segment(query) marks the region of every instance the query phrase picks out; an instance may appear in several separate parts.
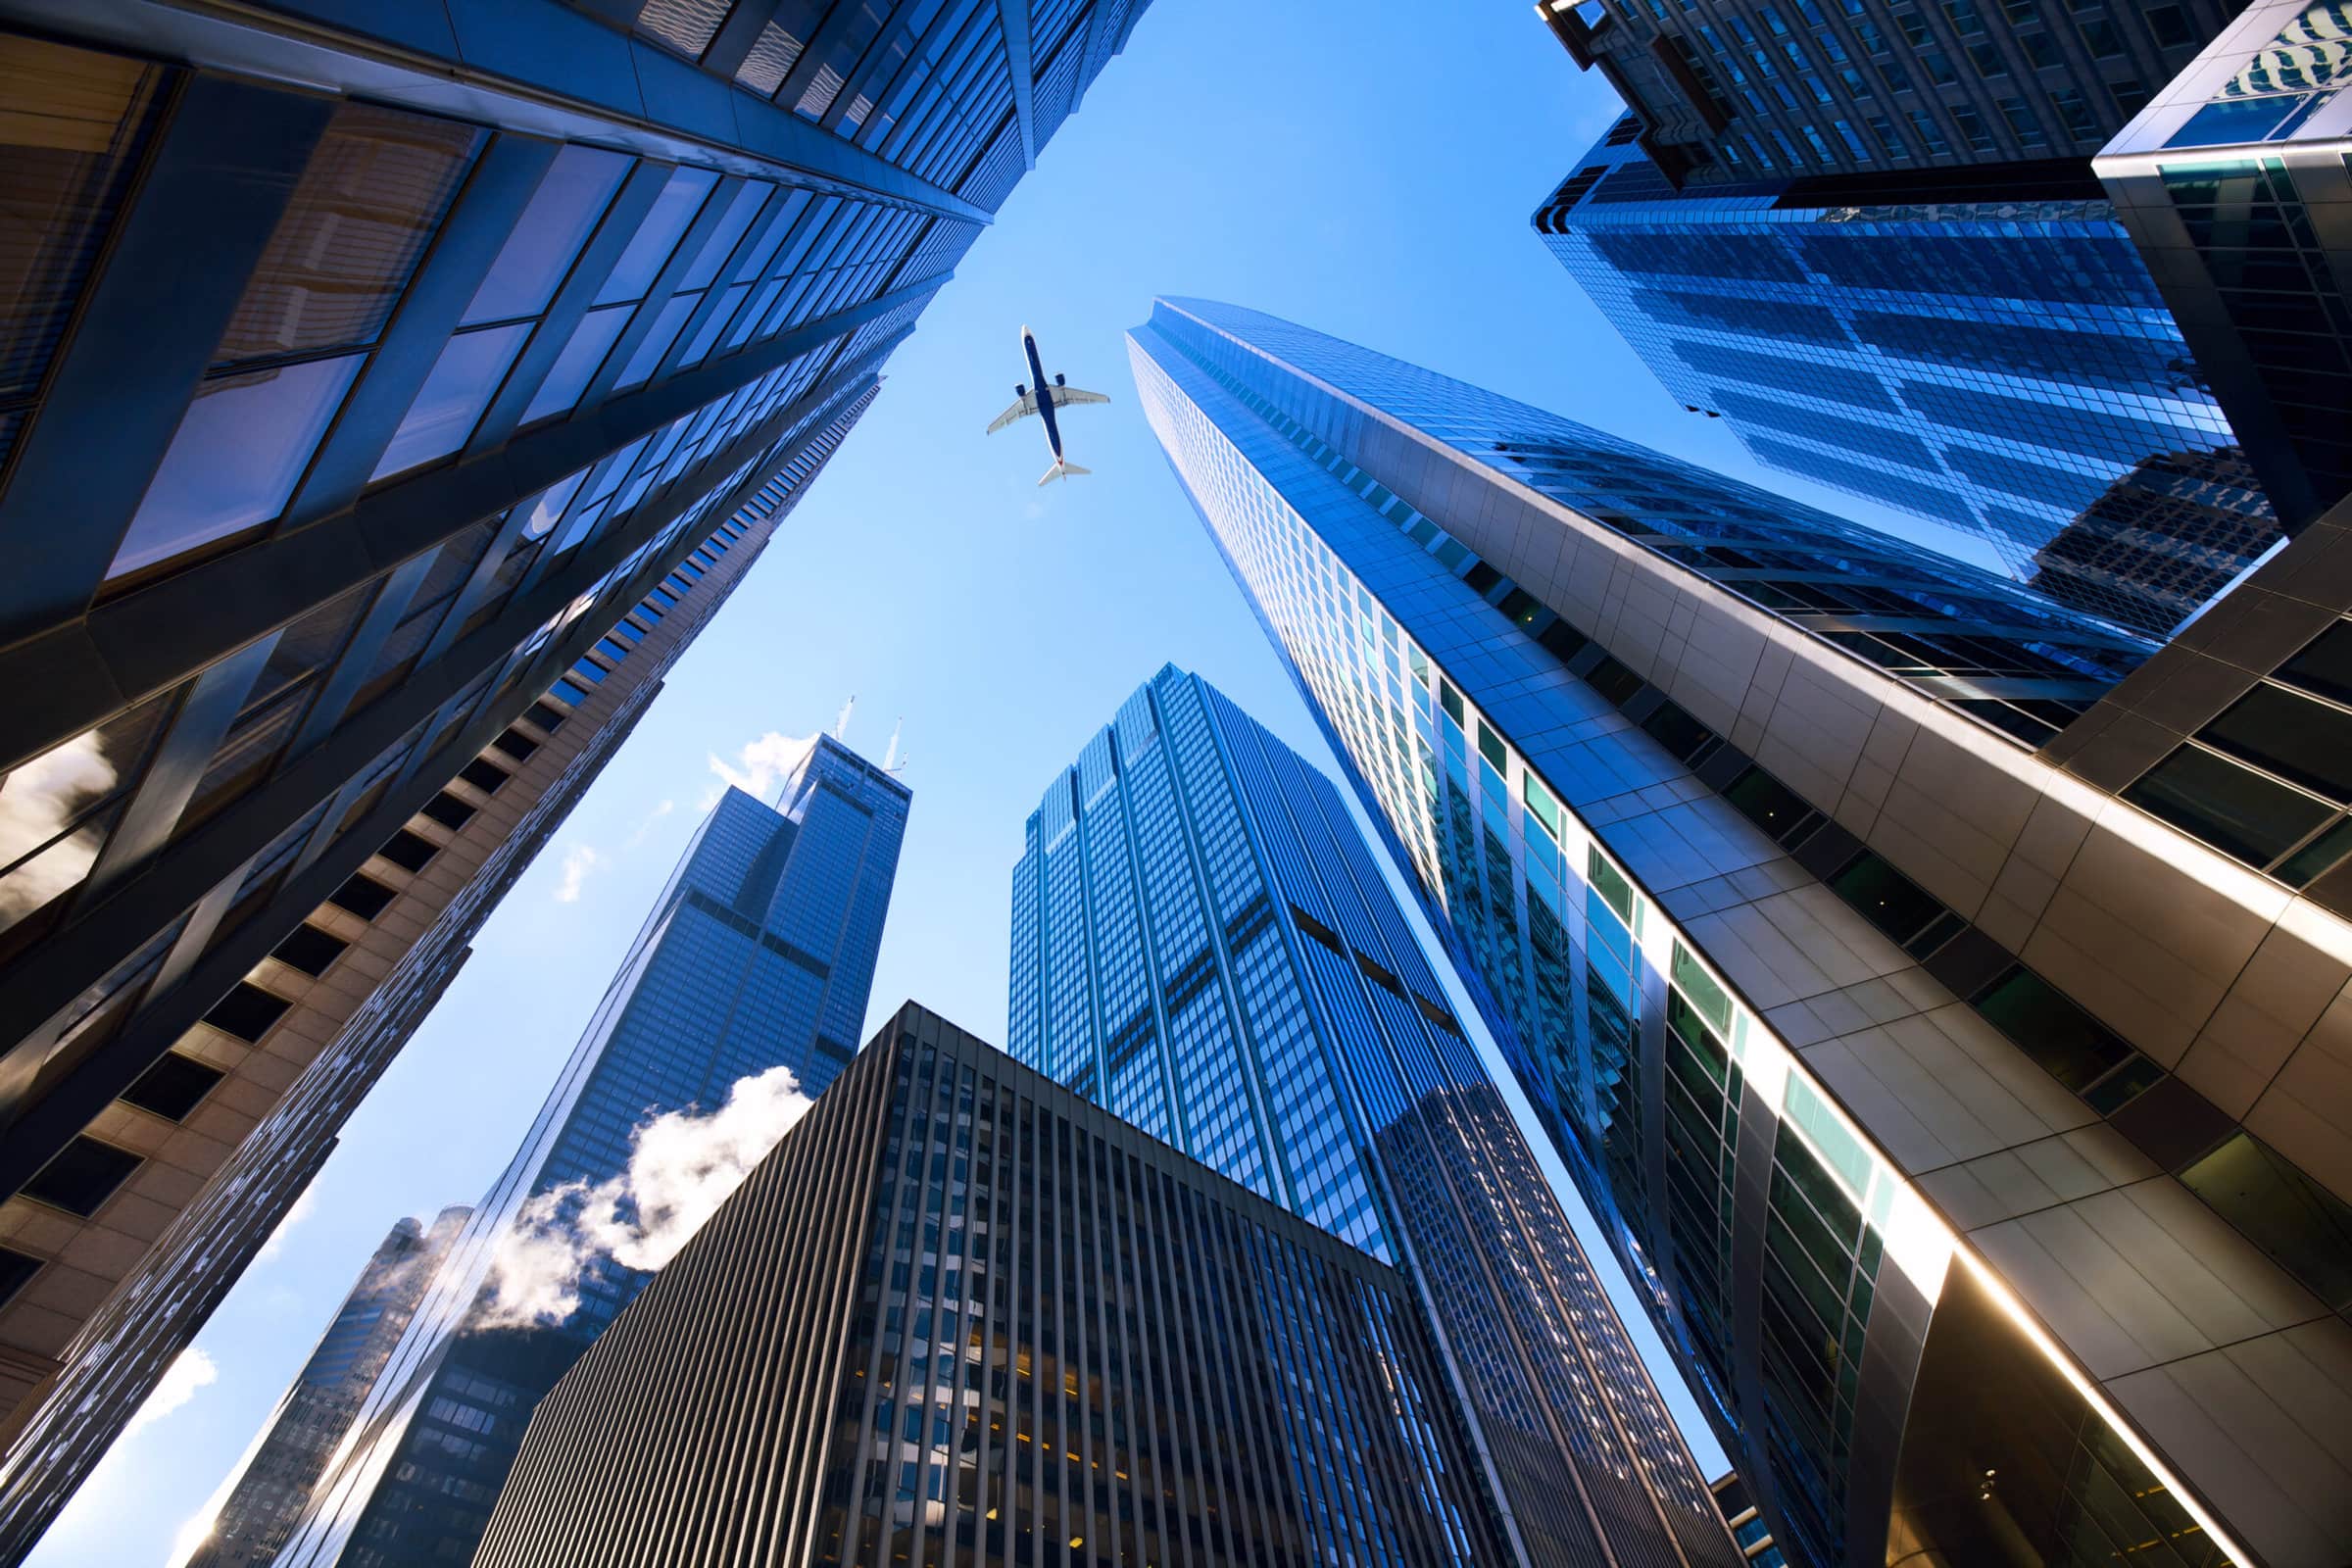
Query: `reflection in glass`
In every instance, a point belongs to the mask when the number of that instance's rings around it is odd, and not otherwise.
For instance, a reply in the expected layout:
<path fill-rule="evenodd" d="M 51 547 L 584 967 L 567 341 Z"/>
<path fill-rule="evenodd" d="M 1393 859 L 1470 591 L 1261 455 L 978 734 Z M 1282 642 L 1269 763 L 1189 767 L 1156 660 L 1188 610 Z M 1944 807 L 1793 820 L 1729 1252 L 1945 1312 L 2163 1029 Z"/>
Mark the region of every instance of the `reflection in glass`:
<path fill-rule="evenodd" d="M 539 315 L 545 308 L 632 163 L 625 155 L 572 145 L 558 154 L 466 310 L 464 324 Z"/>
<path fill-rule="evenodd" d="M 623 305 L 592 310 L 581 319 L 525 410 L 521 422 L 526 424 L 571 410 L 629 318 L 631 307 Z"/>
<path fill-rule="evenodd" d="M 527 322 L 462 333 L 450 340 L 371 476 L 378 480 L 456 451 L 469 435 L 530 328 Z"/>
<path fill-rule="evenodd" d="M 709 171 L 682 168 L 676 169 L 596 298 L 597 305 L 642 299 L 718 177 Z"/>
<path fill-rule="evenodd" d="M 111 580 L 273 519 L 281 513 L 366 356 L 352 355 L 218 377 L 203 383 L 145 496 L 107 574 Z"/>
<path fill-rule="evenodd" d="M 554 525 L 585 479 L 588 471 L 585 467 L 559 481 L 541 494 L 526 516 L 521 532 L 522 538 L 533 540 L 543 537 Z"/>
<path fill-rule="evenodd" d="M 635 351 L 615 384 L 615 390 L 626 390 L 642 384 L 648 379 L 679 333 L 692 311 L 700 302 L 702 295 L 675 296 L 663 306 L 651 330 Z"/>
<path fill-rule="evenodd" d="M 139 769 L 176 692 L 157 696 L 124 713 L 66 741 L 10 771 L 0 783 L 0 931 L 12 927 L 86 878 L 126 802 Z"/>

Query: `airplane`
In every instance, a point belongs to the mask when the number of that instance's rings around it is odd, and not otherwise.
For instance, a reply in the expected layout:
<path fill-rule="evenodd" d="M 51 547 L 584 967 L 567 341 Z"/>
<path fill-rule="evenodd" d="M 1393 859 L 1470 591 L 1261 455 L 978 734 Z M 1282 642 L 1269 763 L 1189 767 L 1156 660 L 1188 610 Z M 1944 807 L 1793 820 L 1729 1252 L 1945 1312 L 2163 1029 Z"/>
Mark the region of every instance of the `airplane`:
<path fill-rule="evenodd" d="M 1104 395 L 1066 386 L 1065 377 L 1056 373 L 1049 387 L 1033 333 L 1024 325 L 1021 335 L 1022 348 L 1036 390 L 1016 383 L 1016 401 L 989 425 L 987 432 L 992 434 L 1033 414 L 1042 417 L 1054 462 L 1038 482 L 1041 487 L 1053 480 L 1091 473 L 1091 469 L 1069 463 L 1064 456 L 1062 438 L 1054 409 L 1087 404 L 1107 404 L 1110 400 Z"/>

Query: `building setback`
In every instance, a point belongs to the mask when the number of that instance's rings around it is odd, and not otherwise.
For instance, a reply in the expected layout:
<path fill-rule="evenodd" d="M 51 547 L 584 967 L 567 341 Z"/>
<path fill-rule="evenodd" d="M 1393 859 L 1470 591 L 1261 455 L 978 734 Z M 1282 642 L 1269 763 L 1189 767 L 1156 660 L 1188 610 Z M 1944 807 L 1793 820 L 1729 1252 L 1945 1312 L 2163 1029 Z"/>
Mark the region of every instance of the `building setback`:
<path fill-rule="evenodd" d="M 411 1218 L 402 1218 L 370 1258 L 310 1358 L 279 1402 L 260 1442 L 246 1456 L 235 1484 L 214 1519 L 210 1536 L 187 1559 L 187 1568 L 260 1568 L 275 1555 L 357 1408 L 418 1305 L 437 1266 L 470 1211 L 458 1206 L 441 1211 L 429 1229 Z"/>
<path fill-rule="evenodd" d="M 526 712 L 496 737 L 197 1022 L 138 1083 L 99 1114 L 68 1150 L 69 1186 L 56 1165 L 0 1206 L 0 1363 L 11 1373 L 7 1446 L 0 1458 L 0 1552 L 23 1554 L 195 1335 L 329 1154 L 341 1127 L 464 964 L 473 936 L 659 694 L 664 673 L 733 590 L 876 391 L 871 377 L 814 416 L 827 420 L 816 440 L 634 604 Z M 309 829 L 300 823 L 246 879 L 265 889 L 297 853 Z"/>
<path fill-rule="evenodd" d="M 2352 1467 L 2311 1434 L 2352 1430 L 2352 1287 L 2341 1267 L 2352 1144 L 2330 1061 L 2352 963 L 2352 935 L 2320 881 L 2252 871 L 2092 782 L 2104 736 L 2132 745 L 2117 675 L 2054 737 L 1980 720 L 1984 679 L 1938 680 L 1928 654 L 1964 645 L 1985 662 L 2054 645 L 2031 620 L 1920 615 L 1902 635 L 1919 664 L 1880 660 L 1855 625 L 1780 610 L 1754 587 L 1790 568 L 1820 514 L 1654 456 L 1519 404 L 1245 309 L 1163 299 L 1130 342 L 1142 402 L 1170 459 L 1431 917 L 1578 1189 L 1589 1199 L 1788 1560 L 1822 1566 L 1930 1555 L 1971 1563 L 2098 1560 L 2111 1551 L 2328 1568 L 2352 1553 Z M 2304 600 L 2280 634 L 2331 654 L 2335 612 Z M 1768 522 L 1781 528 L 1771 572 L 1751 559 Z M 1831 562 L 1847 548 L 1833 520 L 1810 547 Z"/>
<path fill-rule="evenodd" d="M 620 1178 L 630 1165 L 635 1129 L 662 1112 L 717 1110 L 739 1083 L 783 1068 L 807 1096 L 821 1092 L 850 1060 L 864 1012 L 910 797 L 906 787 L 829 737 L 815 737 L 785 779 L 776 808 L 730 787 L 702 823 L 513 1160 L 479 1204 L 356 1419 L 279 1559 L 281 1565 L 374 1565 L 465 1559 L 475 1547 L 534 1406 L 650 1277 L 600 1254 L 562 1282 L 570 1295 L 533 1306 L 503 1299 L 496 1272 L 520 1227 L 547 1219 L 574 1220 L 588 1190 Z"/>
<path fill-rule="evenodd" d="M 37 1532 L 165 1363 L 142 1352 L 117 1370 L 65 1364 L 94 1348 L 185 1340 L 322 1155 L 333 1127 L 303 1129 L 239 1167 L 223 1232 L 176 1232 L 168 1257 L 145 1256 L 363 999 L 343 998 L 299 1052 L 199 1108 L 210 1134 L 144 1123 L 124 1105 L 184 1107 L 204 1091 L 183 1060 L 241 1055 L 295 974 L 270 965 L 340 896 L 356 929 L 421 937 L 440 909 L 385 910 L 378 849 L 435 835 L 415 825 L 492 748 L 545 745 L 533 706 L 773 479 L 821 459 L 923 307 L 1133 27 L 1139 0 L 1080 0 L 1023 16 L 985 1 L 697 6 L 485 0 L 464 14 L 311 0 L 192 8 L 127 0 L 25 0 L 0 28 L 0 201 L 17 259 L 0 357 L 0 681 L 22 698 L 0 710 L 0 1196 L 36 1188 L 69 1200 L 35 1214 L 10 1200 L 0 1296 L 25 1292 L 20 1332 L 0 1323 L 2 1547 Z M 458 962 L 462 940 L 417 968 L 369 1025 L 373 1072 Z M 135 1334 L 88 1332 L 146 1279 L 172 1308 L 125 1310 Z M 111 1189 L 120 1224 L 106 1247 L 72 1245 Z M 110 1382 L 95 1402 L 50 1396 L 85 1376 Z M 367 1075 L 311 1087 L 346 1106 Z M 74 1430 L 32 1432 L 61 1409 Z"/>
<path fill-rule="evenodd" d="M 752 1560 L 835 1564 L 1295 1565 L 1350 1558 L 1451 1567 L 1508 1562 L 1410 1290 L 1396 1273 L 909 1003 L 541 1404 L 475 1561 L 484 1568 Z"/>
<path fill-rule="evenodd" d="M 1168 666 L 1133 695 L 1044 796 L 1013 875 L 1011 1038 L 1014 1056 L 1401 1272 L 1425 1308 L 1447 1367 L 1446 1396 L 1463 1406 L 1516 1560 L 1531 1565 L 1635 1562 L 1729 1568 L 1740 1561 L 1698 1471 L 1489 1072 L 1459 1024 L 1335 786 L 1203 681 Z"/>
<path fill-rule="evenodd" d="M 1628 115 L 1598 140 L 1534 218 L 1543 239 L 1680 404 L 1724 421 L 1761 463 L 1984 538 L 2013 574 L 2055 599 L 2160 638 L 2206 604 L 2282 538 L 2277 517 L 2160 291 L 2086 162 L 1981 167 L 1927 181 L 1910 172 L 1795 176 L 1675 190 L 1635 141 L 1640 122 Z"/>

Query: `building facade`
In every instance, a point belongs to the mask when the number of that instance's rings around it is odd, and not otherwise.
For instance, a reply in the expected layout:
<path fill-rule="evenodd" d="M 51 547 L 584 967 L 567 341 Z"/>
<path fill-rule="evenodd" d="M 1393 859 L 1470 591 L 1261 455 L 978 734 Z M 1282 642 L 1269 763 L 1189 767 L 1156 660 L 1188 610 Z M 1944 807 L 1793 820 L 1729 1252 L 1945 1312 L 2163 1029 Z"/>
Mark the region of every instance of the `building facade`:
<path fill-rule="evenodd" d="M 475 1561 L 488 1568 L 724 1560 L 849 1564 L 1241 1565 L 1360 1560 L 1452 1568 L 1508 1561 L 1408 1286 L 1392 1270 L 909 1003 L 541 1405 Z M 745 1313 L 745 1297 L 785 1307 Z"/>
<path fill-rule="evenodd" d="M 2245 434 L 2248 456 L 2290 528 L 2301 528 L 2352 492 L 2352 446 L 2343 413 L 2352 405 L 2352 242 L 2340 216 L 2352 196 L 2345 159 L 2352 150 L 2352 104 L 2339 90 L 2352 75 L 2352 9 L 2329 0 L 2252 0 L 2234 22 L 2102 150 L 2094 165 L 2173 309 L 2221 406 Z"/>
<path fill-rule="evenodd" d="M 1992 166 L 1942 175 L 1801 176 L 1675 190 L 1634 139 L 1640 122 L 1629 115 L 1601 138 L 1535 216 L 1543 239 L 1682 405 L 1724 420 L 1760 463 L 1984 538 L 2012 574 L 2053 598 L 2160 638 L 2206 604 L 2282 538 L 2277 516 L 2162 294 L 2087 165 Z"/>
<path fill-rule="evenodd" d="M 1598 69 L 1642 123 L 1642 141 L 1673 184 L 1698 186 L 1799 174 L 1946 171 L 1981 164 L 2087 159 L 2211 40 L 2238 8 L 2231 0 L 2169 0 L 2154 5 L 2102 0 L 2061 8 L 2013 0 L 1542 0 L 1538 10 L 1580 67 Z"/>
<path fill-rule="evenodd" d="M 332 1150 L 338 1131 L 464 964 L 474 934 L 660 693 L 664 673 L 732 592 L 877 390 L 871 376 L 820 410 L 818 438 L 636 602 L 522 716 L 501 732 L 173 1045 L 171 1054 L 90 1122 L 67 1152 L 77 1180 L 40 1179 L 0 1205 L 0 1358 L 10 1407 L 0 1458 L 0 1556 L 22 1555 L 197 1333 Z M 316 823 L 298 823 L 246 878 L 263 890 L 294 860 Z"/>
<path fill-rule="evenodd" d="M 586 1192 L 629 1169 L 635 1129 L 662 1112 L 717 1109 L 741 1081 L 783 1067 L 812 1096 L 849 1064 L 861 1026 L 910 797 L 906 787 L 830 737 L 813 737 L 772 808 L 730 788 L 702 823 L 514 1157 L 479 1204 L 359 1413 L 278 1561 L 281 1565 L 427 1563 L 470 1556 L 536 1403 L 643 1285 L 648 1275 L 603 1254 L 586 1259 L 546 1311 L 518 1312 L 502 1301 L 496 1271 L 532 1206 L 571 1222 Z"/>
<path fill-rule="evenodd" d="M 428 1229 L 410 1217 L 399 1221 L 369 1260 L 311 1356 L 281 1399 L 214 1520 L 210 1536 L 187 1559 L 187 1568 L 263 1568 L 283 1543 L 361 1401 L 403 1333 L 440 1262 L 470 1211 L 455 1206 L 441 1211 Z"/>
<path fill-rule="evenodd" d="M 1013 1056 L 1402 1272 L 1424 1303 L 1519 1563 L 1730 1565 L 1739 1560 L 1695 1465 L 1494 1084 L 1451 1009 L 1335 786 L 1203 681 L 1169 666 L 1137 692 L 1044 796 L 1013 877 L 1011 1036 Z"/>
<path fill-rule="evenodd" d="M 1915 1553 L 1955 1562 L 2233 1561 L 2323 1568 L 2352 1551 L 2352 1469 L 2320 1434 L 2352 1430 L 2352 1283 L 2340 1269 L 2352 1144 L 2332 1062 L 2352 966 L 2352 929 L 2319 898 L 2251 869 L 2092 782 L 2130 670 L 2041 737 L 1984 718 L 1981 686 L 1879 660 L 1837 625 L 1752 595 L 1755 530 L 1779 519 L 1785 570 L 1818 514 L 1655 457 L 1630 467 L 1623 442 L 1245 309 L 1163 299 L 1130 342 L 1142 402 L 1176 469 L 1430 915 L 1574 1183 L 1601 1221 L 1789 1561 L 1853 1567 Z M 1931 628 L 1924 600 L 1905 646 L 2053 649 L 2052 622 L 1982 612 L 2020 591 L 1989 577 Z M 2326 640 L 2333 612 L 2308 606 L 2303 635 Z M 1833 526 L 1811 548 L 1834 560 L 1847 547 Z M 1689 526 L 1704 485 L 1713 526 Z"/>

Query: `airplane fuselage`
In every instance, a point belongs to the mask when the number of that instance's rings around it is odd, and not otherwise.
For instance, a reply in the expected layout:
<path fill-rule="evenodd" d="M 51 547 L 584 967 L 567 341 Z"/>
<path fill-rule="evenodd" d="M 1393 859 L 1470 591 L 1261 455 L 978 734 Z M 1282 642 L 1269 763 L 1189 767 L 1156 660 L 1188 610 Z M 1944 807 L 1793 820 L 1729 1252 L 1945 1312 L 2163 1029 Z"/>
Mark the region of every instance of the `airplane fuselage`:
<path fill-rule="evenodd" d="M 1053 455 L 1057 464 L 1063 459 L 1063 446 L 1052 401 L 1050 381 L 1044 370 L 1034 336 L 1025 326 L 1022 332 L 1022 344 L 1037 404 L 1037 413 L 1043 421 Z"/>

